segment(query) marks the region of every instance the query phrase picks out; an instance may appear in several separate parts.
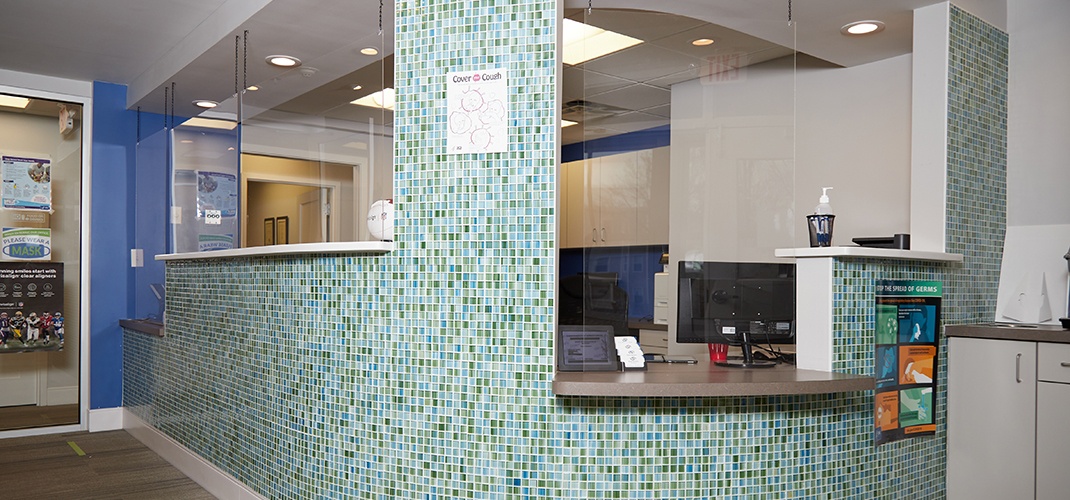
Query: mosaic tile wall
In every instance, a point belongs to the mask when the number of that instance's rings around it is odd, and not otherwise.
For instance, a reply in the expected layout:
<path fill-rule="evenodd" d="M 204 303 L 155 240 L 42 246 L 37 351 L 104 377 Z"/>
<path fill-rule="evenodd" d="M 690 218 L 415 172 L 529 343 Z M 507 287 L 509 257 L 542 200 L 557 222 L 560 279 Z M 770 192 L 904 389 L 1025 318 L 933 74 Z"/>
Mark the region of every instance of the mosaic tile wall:
<path fill-rule="evenodd" d="M 254 258 L 168 263 L 168 336 L 162 340 L 130 332 L 124 335 L 124 405 L 171 437 L 270 498 L 940 498 L 943 493 L 943 437 L 898 442 L 875 449 L 872 443 L 872 393 L 750 398 L 559 398 L 551 395 L 554 251 L 554 52 L 556 0 L 526 0 L 467 2 L 434 0 L 397 3 L 396 250 L 388 255 Z M 864 374 L 872 355 L 872 280 L 877 277 L 945 280 L 944 321 L 950 323 L 995 297 L 995 288 L 970 286 L 969 295 L 960 296 L 964 272 L 956 266 L 843 261 L 837 264 L 836 368 Z M 444 72 L 493 66 L 509 68 L 513 111 L 509 153 L 445 156 Z M 966 199 L 951 212 L 951 252 L 962 251 L 956 239 L 987 240 L 1002 232 L 1001 225 L 980 223 L 999 208 Z M 998 254 L 969 255 L 966 268 L 988 277 Z M 974 167 L 952 167 L 952 184 L 974 178 Z M 974 21 L 957 10 L 952 19 L 957 29 Z"/>

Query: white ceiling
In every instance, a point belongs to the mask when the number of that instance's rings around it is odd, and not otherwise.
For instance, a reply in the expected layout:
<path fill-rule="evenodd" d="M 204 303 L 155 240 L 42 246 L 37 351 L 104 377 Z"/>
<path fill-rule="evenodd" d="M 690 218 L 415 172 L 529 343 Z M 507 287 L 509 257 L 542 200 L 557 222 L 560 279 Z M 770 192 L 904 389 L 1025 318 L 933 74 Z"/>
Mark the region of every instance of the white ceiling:
<path fill-rule="evenodd" d="M 129 107 L 162 114 L 165 88 L 175 85 L 175 114 L 196 115 L 191 100 L 201 98 L 223 101 L 235 93 L 235 39 L 238 43 L 237 84 L 259 84 L 264 90 L 245 94 L 245 110 L 271 109 L 364 122 L 380 114 L 347 103 L 368 91 L 392 84 L 393 0 L 384 1 L 382 35 L 379 31 L 379 2 L 367 0 L 0 0 L 5 29 L 0 31 L 0 69 L 83 80 L 97 80 L 128 85 Z M 805 0 L 792 5 L 793 29 L 787 28 L 788 0 L 665 0 L 655 5 L 685 17 L 620 10 L 651 7 L 649 0 L 592 0 L 594 9 L 587 15 L 588 0 L 564 0 L 567 16 L 642 39 L 647 43 L 564 70 L 562 103 L 579 100 L 600 105 L 597 109 L 619 115 L 605 133 L 617 133 L 667 123 L 669 87 L 676 82 L 699 77 L 712 54 L 745 54 L 751 64 L 792 53 L 789 47 L 840 66 L 860 65 L 911 51 L 912 10 L 939 0 Z M 843 24 L 862 19 L 880 19 L 888 28 L 877 36 L 849 39 L 838 32 Z M 263 58 L 279 52 L 300 57 L 311 74 L 268 67 Z M 694 48 L 687 43 L 694 37 L 711 35 L 718 42 L 707 48 Z M 373 58 L 358 53 L 365 46 L 378 46 L 382 52 Z M 242 34 L 247 30 L 247 53 L 243 58 Z M 349 88 L 354 84 L 364 85 L 364 91 L 355 93 Z"/>

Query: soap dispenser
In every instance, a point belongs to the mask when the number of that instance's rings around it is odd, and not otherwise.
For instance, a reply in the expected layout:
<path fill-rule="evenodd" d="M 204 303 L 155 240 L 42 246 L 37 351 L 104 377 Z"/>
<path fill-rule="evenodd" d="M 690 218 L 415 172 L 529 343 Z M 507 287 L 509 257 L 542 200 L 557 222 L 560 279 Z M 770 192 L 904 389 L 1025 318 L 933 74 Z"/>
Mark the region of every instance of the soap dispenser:
<path fill-rule="evenodd" d="M 826 247 L 831 246 L 833 228 L 833 224 L 835 217 L 832 213 L 828 192 L 833 187 L 823 187 L 819 202 L 815 209 L 814 214 L 807 216 L 807 223 L 809 234 L 810 247 Z"/>

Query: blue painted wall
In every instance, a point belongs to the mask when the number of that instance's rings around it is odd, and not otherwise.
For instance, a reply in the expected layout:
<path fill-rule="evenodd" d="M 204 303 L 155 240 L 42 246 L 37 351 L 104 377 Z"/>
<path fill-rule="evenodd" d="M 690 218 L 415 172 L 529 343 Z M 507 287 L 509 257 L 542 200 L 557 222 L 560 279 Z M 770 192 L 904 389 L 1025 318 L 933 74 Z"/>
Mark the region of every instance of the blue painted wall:
<path fill-rule="evenodd" d="M 663 126 L 592 140 L 562 146 L 561 157 L 562 163 L 597 157 L 668 146 L 670 135 L 670 125 Z"/>
<path fill-rule="evenodd" d="M 122 332 L 117 321 L 129 317 L 133 302 L 131 291 L 134 275 L 129 264 L 129 251 L 133 237 L 134 144 L 136 137 L 136 113 L 126 110 L 126 86 L 95 82 L 93 88 L 92 185 L 90 251 L 90 321 L 89 330 L 90 352 L 90 409 L 119 407 L 122 403 Z"/>

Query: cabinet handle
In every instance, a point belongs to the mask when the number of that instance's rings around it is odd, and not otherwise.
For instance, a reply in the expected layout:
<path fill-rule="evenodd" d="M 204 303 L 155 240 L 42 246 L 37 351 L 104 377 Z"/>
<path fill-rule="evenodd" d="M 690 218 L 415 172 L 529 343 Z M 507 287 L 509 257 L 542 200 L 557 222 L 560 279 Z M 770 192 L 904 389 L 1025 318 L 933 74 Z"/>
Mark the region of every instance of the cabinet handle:
<path fill-rule="evenodd" d="M 1016 380 L 1017 384 L 1022 382 L 1020 374 L 1020 368 L 1022 355 L 1023 354 L 1019 353 L 1016 356 Z"/>
<path fill-rule="evenodd" d="M 1070 367 L 1070 362 L 1062 362 L 1061 361 L 1060 366 L 1065 367 Z"/>
<path fill-rule="evenodd" d="M 601 241 L 604 242 L 605 242 L 605 230 L 604 226 L 601 230 Z"/>
<path fill-rule="evenodd" d="M 592 228 L 592 242 L 595 243 L 597 242 L 597 228 Z"/>

